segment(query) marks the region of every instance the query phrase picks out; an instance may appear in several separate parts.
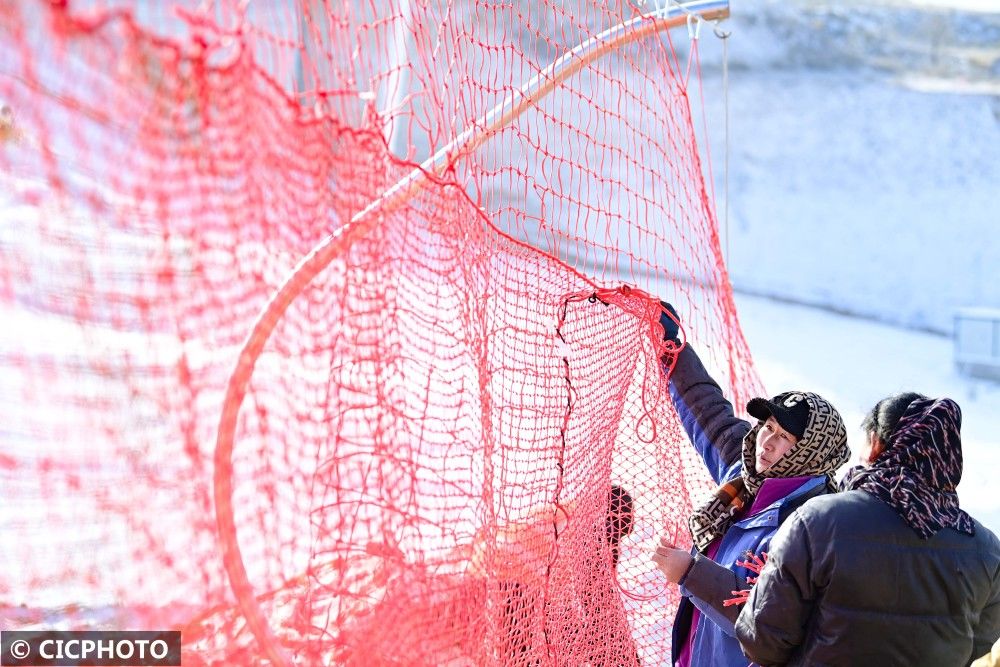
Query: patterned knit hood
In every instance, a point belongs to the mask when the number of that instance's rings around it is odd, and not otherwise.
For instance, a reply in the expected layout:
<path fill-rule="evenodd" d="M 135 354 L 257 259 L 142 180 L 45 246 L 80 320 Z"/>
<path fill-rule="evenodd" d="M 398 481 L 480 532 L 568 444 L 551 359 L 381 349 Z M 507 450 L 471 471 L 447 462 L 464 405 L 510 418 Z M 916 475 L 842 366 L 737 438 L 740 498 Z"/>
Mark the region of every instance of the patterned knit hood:
<path fill-rule="evenodd" d="M 720 486 L 709 501 L 694 512 L 689 520 L 694 544 L 703 552 L 713 540 L 724 533 L 734 521 L 736 511 L 749 506 L 766 478 L 810 476 L 826 475 L 828 490 L 835 490 L 834 474 L 850 457 L 846 430 L 841 416 L 834 406 L 819 395 L 809 392 L 795 392 L 807 402 L 809 409 L 807 424 L 800 440 L 776 462 L 761 474 L 756 471 L 756 437 L 763 423 L 756 424 L 743 439 L 741 476 Z"/>
<path fill-rule="evenodd" d="M 915 399 L 907 408 L 886 445 L 886 449 L 871 466 L 852 473 L 843 486 L 847 489 L 861 489 L 889 505 L 920 537 L 928 539 L 945 526 L 970 535 L 974 535 L 974 525 L 970 516 L 960 509 L 956 488 L 962 477 L 963 462 L 960 433 L 961 423 L 961 409 L 952 399 Z"/>

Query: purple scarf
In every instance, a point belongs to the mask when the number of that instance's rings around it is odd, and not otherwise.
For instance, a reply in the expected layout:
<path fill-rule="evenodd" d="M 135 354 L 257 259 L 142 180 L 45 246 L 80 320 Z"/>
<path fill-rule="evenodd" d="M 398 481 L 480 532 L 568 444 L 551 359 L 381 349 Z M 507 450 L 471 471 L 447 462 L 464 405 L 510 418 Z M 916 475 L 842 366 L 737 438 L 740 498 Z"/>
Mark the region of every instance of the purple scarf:
<path fill-rule="evenodd" d="M 869 468 L 852 470 L 842 484 L 842 488 L 863 490 L 890 506 L 917 534 L 926 540 L 946 526 L 973 536 L 975 527 L 970 516 L 960 508 L 956 488 L 961 478 L 963 465 L 960 435 L 961 409 L 951 398 L 914 400 L 902 416 L 884 451 Z"/>

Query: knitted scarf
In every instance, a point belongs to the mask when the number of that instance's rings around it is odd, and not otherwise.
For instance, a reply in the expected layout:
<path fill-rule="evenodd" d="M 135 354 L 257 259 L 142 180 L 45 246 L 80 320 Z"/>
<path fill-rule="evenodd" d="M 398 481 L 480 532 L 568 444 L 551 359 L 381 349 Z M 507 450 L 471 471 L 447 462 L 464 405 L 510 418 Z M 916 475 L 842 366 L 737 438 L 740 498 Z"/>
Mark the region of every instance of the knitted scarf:
<path fill-rule="evenodd" d="M 834 473 L 850 458 L 846 430 L 839 412 L 827 401 L 815 393 L 800 392 L 809 404 L 809 415 L 806 429 L 798 442 L 776 462 L 762 473 L 757 473 L 755 461 L 757 434 L 763 423 L 753 426 L 743 439 L 741 476 L 719 486 L 707 502 L 696 510 L 689 519 L 693 542 L 699 551 L 704 552 L 715 538 L 725 533 L 735 520 L 735 515 L 742 509 L 749 506 L 766 478 L 826 475 L 828 488 L 835 490 Z"/>
<path fill-rule="evenodd" d="M 961 479 L 963 464 L 960 434 L 961 410 L 952 399 L 914 400 L 903 414 L 884 451 L 869 468 L 853 469 L 842 485 L 843 489 L 860 489 L 874 496 L 891 507 L 920 537 L 927 539 L 943 528 L 948 527 L 970 535 L 974 535 L 974 524 L 970 516 L 960 508 L 956 488 Z"/>

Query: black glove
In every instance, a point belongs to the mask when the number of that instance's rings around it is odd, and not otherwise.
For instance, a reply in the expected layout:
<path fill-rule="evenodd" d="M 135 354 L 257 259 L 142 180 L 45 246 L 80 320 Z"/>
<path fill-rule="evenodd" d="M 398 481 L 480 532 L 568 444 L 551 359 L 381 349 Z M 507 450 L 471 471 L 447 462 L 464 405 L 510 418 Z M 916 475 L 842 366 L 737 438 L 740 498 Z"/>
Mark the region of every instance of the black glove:
<path fill-rule="evenodd" d="M 674 307 L 669 303 L 661 300 L 660 303 L 665 310 L 660 316 L 660 323 L 664 330 L 664 340 L 672 342 L 679 345 L 679 317 Z"/>

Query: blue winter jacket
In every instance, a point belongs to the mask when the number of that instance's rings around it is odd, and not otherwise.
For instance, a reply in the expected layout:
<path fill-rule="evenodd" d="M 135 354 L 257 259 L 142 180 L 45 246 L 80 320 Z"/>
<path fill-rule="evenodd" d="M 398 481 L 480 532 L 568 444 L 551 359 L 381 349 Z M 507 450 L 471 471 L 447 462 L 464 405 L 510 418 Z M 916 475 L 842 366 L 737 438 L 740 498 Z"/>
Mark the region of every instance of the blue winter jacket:
<path fill-rule="evenodd" d="M 735 563 L 744 560 L 747 550 L 757 555 L 768 550 L 771 539 L 784 519 L 807 500 L 827 491 L 826 476 L 816 476 L 762 510 L 733 524 L 721 539 L 714 561 L 693 550 L 694 562 L 680 583 L 683 597 L 674 621 L 671 665 L 675 664 L 690 631 L 693 610 L 696 605 L 701 612 L 691 653 L 691 667 L 746 667 L 749 661 L 744 655 L 736 638 L 734 625 L 740 610 L 739 605 L 723 606 L 724 599 L 733 598 L 733 591 L 750 587 L 745 578 L 757 574 Z M 670 383 L 671 398 L 688 436 L 707 467 L 714 481 L 720 485 L 741 475 L 743 440 L 752 427 L 750 423 L 737 417 L 718 384 L 710 376 L 689 344 L 680 353 Z"/>

